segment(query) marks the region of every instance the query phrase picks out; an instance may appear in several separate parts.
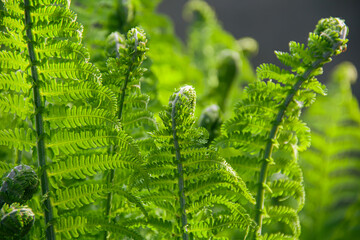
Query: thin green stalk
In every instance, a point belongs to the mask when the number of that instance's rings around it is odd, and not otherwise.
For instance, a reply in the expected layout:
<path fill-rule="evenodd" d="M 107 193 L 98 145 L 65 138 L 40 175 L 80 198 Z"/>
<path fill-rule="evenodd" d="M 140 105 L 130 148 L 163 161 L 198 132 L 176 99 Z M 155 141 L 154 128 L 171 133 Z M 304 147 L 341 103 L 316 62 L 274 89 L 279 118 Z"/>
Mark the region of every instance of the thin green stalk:
<path fill-rule="evenodd" d="M 126 89 L 129 81 L 131 70 L 132 72 L 133 65 L 136 55 L 136 48 L 130 65 L 129 66 L 126 74 L 124 83 L 121 89 L 119 104 L 118 117 L 120 123 L 122 119 L 123 107 L 126 93 Z M 113 194 L 112 192 L 109 192 L 107 197 L 106 212 L 105 211 L 106 216 L 110 216 L 111 214 L 111 210 L 112 206 L 111 205 Z M 115 176 L 115 169 L 110 169 L 108 175 L 108 187 L 110 188 L 111 185 L 113 185 Z M 118 59 L 120 56 L 119 52 L 120 44 L 119 45 L 117 40 L 116 43 L 116 55 Z M 138 43 L 137 36 L 135 33 L 135 42 L 136 46 Z M 108 237 L 108 233 L 106 230 L 104 238 L 106 240 Z"/>
<path fill-rule="evenodd" d="M 36 67 L 37 61 L 35 52 L 33 42 L 31 15 L 30 11 L 31 7 L 29 0 L 24 0 L 25 10 L 25 25 L 26 33 L 28 40 L 28 49 L 31 65 L 31 72 L 33 83 L 34 110 L 35 112 L 35 123 L 37 135 L 37 152 L 38 164 L 40 168 L 39 174 L 40 174 L 41 189 L 43 198 L 45 220 L 46 232 L 46 240 L 55 240 L 55 235 L 53 223 L 53 211 L 51 203 L 49 197 L 49 182 L 46 170 L 46 157 L 45 153 L 44 130 L 42 112 L 43 107 L 40 93 L 39 88 L 40 82 L 38 74 L 37 65 Z"/>
<path fill-rule="evenodd" d="M 15 149 L 15 154 L 16 164 L 19 165 L 21 164 L 22 158 L 22 151 L 18 149 Z"/>
<path fill-rule="evenodd" d="M 176 102 L 178 101 L 179 95 L 177 95 L 172 104 L 172 110 L 171 114 L 172 122 L 172 129 L 174 145 L 176 157 L 176 161 L 178 164 L 177 168 L 178 172 L 178 176 L 179 196 L 180 201 L 181 219 L 181 225 L 182 223 L 181 230 L 183 240 L 188 240 L 189 238 L 189 234 L 184 231 L 186 227 L 187 223 L 187 218 L 185 206 L 186 205 L 185 196 L 184 184 L 183 169 L 182 160 L 181 156 L 180 151 L 176 129 L 176 122 L 175 118 L 176 112 Z"/>
<path fill-rule="evenodd" d="M 322 65 L 324 61 L 330 57 L 331 52 L 326 52 L 322 57 L 322 59 L 315 61 L 309 69 L 304 73 L 300 76 L 296 76 L 298 80 L 283 103 L 270 131 L 268 141 L 265 149 L 260 172 L 258 184 L 258 188 L 256 204 L 255 209 L 255 221 L 257 225 L 257 231 L 253 235 L 252 239 L 256 239 L 257 236 L 261 236 L 263 216 L 264 212 L 265 188 L 268 171 L 270 159 L 271 159 L 275 141 L 278 133 L 279 127 L 285 115 L 285 113 L 289 105 L 305 80 L 307 80 L 310 75 L 312 71 L 318 68 Z M 333 51 L 338 48 L 340 44 L 338 44 L 333 47 Z"/>

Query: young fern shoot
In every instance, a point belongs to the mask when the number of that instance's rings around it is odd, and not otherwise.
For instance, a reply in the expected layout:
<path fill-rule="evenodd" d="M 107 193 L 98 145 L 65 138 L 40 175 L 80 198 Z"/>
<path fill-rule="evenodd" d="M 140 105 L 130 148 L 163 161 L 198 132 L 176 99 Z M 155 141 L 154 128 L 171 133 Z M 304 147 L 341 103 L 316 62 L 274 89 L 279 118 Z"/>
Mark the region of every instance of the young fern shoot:
<path fill-rule="evenodd" d="M 166 238 L 189 239 L 203 239 L 216 238 L 218 233 L 228 228 L 239 228 L 244 230 L 255 226 L 244 207 L 247 204 L 252 204 L 255 200 L 249 192 L 242 180 L 234 171 L 225 160 L 220 157 L 214 149 L 205 147 L 207 140 L 207 134 L 205 129 L 195 127 L 195 103 L 196 97 L 194 89 L 190 86 L 185 86 L 171 96 L 166 110 L 160 113 L 163 125 L 159 130 L 152 134 L 154 143 L 148 157 L 146 168 L 150 176 L 149 187 L 150 192 L 143 195 L 142 199 L 147 202 L 154 219 L 160 218 L 162 221 L 148 221 L 150 225 L 156 222 L 162 231 L 154 239 Z M 215 204 L 222 211 L 216 212 L 213 208 Z"/>
<path fill-rule="evenodd" d="M 111 57 L 107 60 L 107 72 L 104 76 L 103 85 L 108 87 L 118 95 L 117 114 L 116 112 L 117 117 L 120 122 L 120 128 L 125 131 L 139 138 L 145 136 L 145 131 L 141 127 L 146 124 L 154 126 L 154 120 L 151 112 L 147 110 L 147 105 L 149 100 L 148 96 L 141 93 L 140 84 L 140 79 L 144 71 L 144 69 L 140 67 L 145 57 L 147 40 L 144 31 L 138 28 L 132 28 L 127 34 L 126 41 L 123 36 L 116 32 L 111 34 L 108 39 L 110 45 L 109 49 Z M 111 205 L 113 193 L 109 192 L 106 205 L 106 216 L 111 216 Z M 114 184 L 115 172 L 116 169 L 110 169 L 108 175 L 108 185 L 110 186 Z M 105 238 L 107 238 L 107 233 L 105 233 Z M 111 148 L 117 148 L 116 145 Z"/>
<path fill-rule="evenodd" d="M 322 66 L 331 60 L 331 57 L 342 52 L 346 47 L 348 29 L 343 20 L 336 18 L 327 18 L 319 21 L 314 32 L 309 34 L 308 46 L 291 41 L 289 45 L 290 53 L 276 52 L 277 58 L 284 64 L 291 68 L 291 72 L 280 68 L 272 64 L 264 64 L 257 68 L 258 81 L 249 85 L 246 89 L 244 99 L 236 106 L 234 118 L 226 122 L 223 126 L 223 136 L 217 139 L 217 146 L 236 148 L 238 152 L 229 158 L 229 162 L 238 170 L 241 176 L 242 167 L 255 169 L 255 178 L 249 174 L 248 182 L 252 182 L 253 190 L 256 195 L 256 206 L 254 210 L 255 221 L 257 225 L 257 229 L 252 239 L 298 239 L 300 234 L 300 222 L 297 214 L 304 205 L 304 189 L 302 181 L 302 174 L 297 162 L 298 152 L 306 149 L 309 145 L 309 130 L 299 118 L 302 108 L 310 106 L 314 102 L 316 93 L 325 95 L 325 88 L 317 81 L 316 76 L 322 73 Z M 269 79 L 267 82 L 259 80 Z"/>

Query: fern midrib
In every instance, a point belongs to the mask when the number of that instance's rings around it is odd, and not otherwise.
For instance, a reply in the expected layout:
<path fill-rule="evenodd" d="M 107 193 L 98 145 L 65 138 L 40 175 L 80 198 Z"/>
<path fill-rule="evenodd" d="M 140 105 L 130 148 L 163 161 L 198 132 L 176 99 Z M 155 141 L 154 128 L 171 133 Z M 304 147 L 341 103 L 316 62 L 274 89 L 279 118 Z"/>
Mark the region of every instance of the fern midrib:
<path fill-rule="evenodd" d="M 46 231 L 46 236 L 47 240 L 55 240 L 55 235 L 53 223 L 53 211 L 50 199 L 48 195 L 49 193 L 49 182 L 47 174 L 46 165 L 45 145 L 44 136 L 45 136 L 43 123 L 42 112 L 42 101 L 39 89 L 39 82 L 38 70 L 36 65 L 37 61 L 33 43 L 33 38 L 31 16 L 30 9 L 32 8 L 29 0 L 24 0 L 25 27 L 28 40 L 27 41 L 31 67 L 31 72 L 33 83 L 34 110 L 35 112 L 35 121 L 37 136 L 37 153 L 38 163 L 41 169 L 40 174 L 41 185 L 41 189 L 43 197 L 44 210 Z"/>
<path fill-rule="evenodd" d="M 179 191 L 181 218 L 181 232 L 183 240 L 188 240 L 189 236 L 187 232 L 185 232 L 185 230 L 187 223 L 187 218 L 185 206 L 186 205 L 184 184 L 183 169 L 182 160 L 180 150 L 177 133 L 176 128 L 176 104 L 178 100 L 179 102 L 179 98 L 180 92 L 176 97 L 172 103 L 172 113 L 171 111 L 172 128 L 173 142 L 175 151 L 175 155 L 177 164 L 178 174 L 178 183 Z"/>
<path fill-rule="evenodd" d="M 265 194 L 266 186 L 265 188 L 268 171 L 269 163 L 271 158 L 275 140 L 281 123 L 285 115 L 286 110 L 303 83 L 307 80 L 310 75 L 315 69 L 319 68 L 324 61 L 330 57 L 332 52 L 330 51 L 322 55 L 322 58 L 315 61 L 308 70 L 301 75 L 297 75 L 298 80 L 290 91 L 281 107 L 275 120 L 272 127 L 264 153 L 259 177 L 257 197 L 256 201 L 255 216 L 255 221 L 258 227 L 256 234 L 253 235 L 255 240 L 257 236 L 261 236 L 264 207 Z M 333 51 L 337 49 L 342 43 L 338 43 L 332 47 Z"/>

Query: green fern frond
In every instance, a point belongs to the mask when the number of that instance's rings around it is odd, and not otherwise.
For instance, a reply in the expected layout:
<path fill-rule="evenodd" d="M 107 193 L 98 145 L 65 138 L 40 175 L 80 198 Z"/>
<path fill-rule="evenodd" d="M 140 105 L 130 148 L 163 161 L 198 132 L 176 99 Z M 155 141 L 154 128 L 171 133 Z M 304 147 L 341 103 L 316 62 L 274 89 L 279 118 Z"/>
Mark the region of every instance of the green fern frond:
<path fill-rule="evenodd" d="M 82 37 L 83 28 L 81 24 L 77 23 L 78 22 L 71 21 L 61 20 L 63 21 L 54 22 L 50 25 L 46 24 L 46 23 L 35 25 L 34 29 L 33 29 L 35 40 L 39 40 L 39 39 L 44 37 L 47 38 L 64 38 L 71 39 L 74 41 L 79 41 Z"/>
<path fill-rule="evenodd" d="M 258 239 L 261 240 L 294 240 L 294 237 L 280 233 L 272 234 L 266 234 L 268 233 L 264 234 L 264 235 L 259 237 Z"/>
<path fill-rule="evenodd" d="M 111 135 L 108 131 L 103 129 L 99 129 L 96 131 L 76 130 L 64 132 L 53 131 L 50 135 L 49 144 L 48 142 L 47 147 L 52 149 L 56 155 L 60 154 L 60 150 L 65 154 L 74 154 L 78 151 L 95 148 L 106 147 L 116 144 L 120 149 L 125 150 L 128 148 L 129 142 L 129 138 L 125 136 L 123 132 L 117 132 L 113 131 Z"/>
<path fill-rule="evenodd" d="M 11 113 L 17 116 L 21 119 L 23 120 L 27 117 L 31 116 L 34 112 L 32 108 L 31 100 L 21 95 L 13 94 L 15 95 L 1 96 L 0 97 L 0 111 L 6 113 Z"/>
<path fill-rule="evenodd" d="M 55 232 L 60 235 L 64 237 L 66 239 L 71 239 L 76 238 L 80 236 L 80 234 L 85 234 L 85 230 L 87 230 L 88 223 L 87 218 L 82 217 L 80 216 L 76 216 L 75 218 L 71 216 L 67 217 L 62 217 L 56 221 Z"/>
<path fill-rule="evenodd" d="M 36 146 L 36 135 L 33 130 L 29 129 L 20 128 L 20 129 L 17 128 L 13 130 L 12 129 L 4 130 L 0 130 L 0 144 L 9 146 L 11 148 L 15 148 L 19 150 L 22 150 L 29 151 L 34 147 Z"/>
<path fill-rule="evenodd" d="M 38 58 L 44 58 L 49 57 L 65 59 L 72 60 L 83 60 L 88 61 L 90 56 L 86 49 L 83 46 L 73 42 L 66 40 L 64 41 L 56 41 L 52 43 L 42 44 L 40 44 L 35 48 Z"/>
<path fill-rule="evenodd" d="M 138 159 L 137 159 L 130 155 L 118 154 L 112 155 L 110 156 L 106 154 L 94 154 L 87 156 L 83 155 L 77 156 L 70 156 L 53 164 L 49 165 L 50 170 L 49 177 L 54 177 L 57 179 L 65 178 L 68 179 L 86 179 L 86 177 L 90 177 L 95 175 L 102 171 L 118 168 L 119 169 L 136 169 L 139 164 Z"/>
<path fill-rule="evenodd" d="M 27 48 L 27 44 L 20 39 L 18 35 L 14 34 L 6 33 L 3 32 L 0 36 L 0 44 L 6 47 L 9 47 L 13 49 L 17 49 L 18 51 L 22 51 Z"/>
<path fill-rule="evenodd" d="M 244 179 L 249 181 L 249 186 L 253 186 L 257 196 L 255 211 L 255 220 L 258 228 L 252 239 L 261 238 L 263 221 L 271 224 L 264 227 L 264 231 L 272 234 L 283 233 L 297 239 L 300 233 L 300 228 L 297 213 L 304 206 L 304 190 L 301 171 L 297 163 L 298 152 L 307 149 L 310 145 L 310 130 L 299 118 L 302 107 L 309 106 L 314 102 L 316 93 L 325 94 L 324 87 L 314 78 L 322 72 L 322 66 L 331 60 L 332 56 L 339 54 L 346 46 L 347 27 L 342 20 L 335 18 L 321 19 L 314 32 L 309 34 L 308 45 L 293 42 L 289 43 L 290 53 L 275 52 L 281 62 L 288 64 L 291 68 L 292 72 L 280 68 L 272 64 L 262 64 L 257 70 L 259 80 L 249 85 L 246 89 L 242 100 L 235 108 L 235 116 L 230 120 L 225 122 L 222 127 L 222 135 L 215 141 L 217 146 L 229 149 L 230 164 L 232 159 L 251 168 L 257 179 L 247 173 Z M 292 230 L 289 234 L 285 231 L 280 222 L 287 224 Z M 288 218 L 279 212 L 288 213 Z M 250 165 L 249 161 L 254 161 Z M 269 79 L 268 81 L 259 81 Z M 269 214 L 268 218 L 264 217 Z"/>
<path fill-rule="evenodd" d="M 3 73 L 0 74 L 0 89 L 5 90 L 10 90 L 18 92 L 27 92 L 30 90 L 31 86 L 31 84 L 25 80 L 24 73 L 23 73 L 19 71 L 17 72 L 10 72 L 9 74 Z"/>
<path fill-rule="evenodd" d="M 0 70 L 5 73 L 8 72 L 19 70 L 24 71 L 28 66 L 28 62 L 26 61 L 25 60 L 23 55 L 18 53 L 3 51 L 1 51 L 0 54 Z"/>
<path fill-rule="evenodd" d="M 270 183 L 271 194 L 270 194 L 272 198 L 280 198 L 280 201 L 284 201 L 288 198 L 293 197 L 298 201 L 298 205 L 296 206 L 296 210 L 298 211 L 302 210 L 303 207 L 305 203 L 305 194 L 304 187 L 301 183 L 297 181 L 280 179 L 281 180 L 276 180 Z"/>
<path fill-rule="evenodd" d="M 68 128 L 89 127 L 94 126 L 107 128 L 111 126 L 112 127 L 119 127 L 119 123 L 113 115 L 109 112 L 103 109 L 96 109 L 82 106 L 78 107 L 74 106 L 70 108 L 66 108 L 57 106 L 53 106 L 49 108 L 49 112 L 44 114 L 44 121 L 50 124 L 51 128 L 55 129 L 60 128 Z"/>
<path fill-rule="evenodd" d="M 283 206 L 276 206 L 268 208 L 266 214 L 268 215 L 268 219 L 266 216 L 264 219 L 263 225 L 264 223 L 266 225 L 274 221 L 278 223 L 283 223 L 287 225 L 291 230 L 291 235 L 292 235 L 294 239 L 298 239 L 300 235 L 301 232 L 300 227 L 300 222 L 299 217 L 296 211 L 292 208 L 287 207 Z"/>
<path fill-rule="evenodd" d="M 142 240 L 143 238 L 136 232 L 130 228 L 126 227 L 121 224 L 113 223 L 108 223 L 104 218 L 100 218 L 92 216 L 77 216 L 75 217 L 71 216 L 63 217 L 58 220 L 56 224 L 55 231 L 60 235 L 67 239 L 71 239 L 79 237 L 79 236 L 88 232 L 91 233 L 95 232 L 100 229 L 108 231 L 121 236 L 128 236 L 135 240 Z"/>
<path fill-rule="evenodd" d="M 116 98 L 113 92 L 107 88 L 98 84 L 90 82 L 80 82 L 76 84 L 74 83 L 70 84 L 64 83 L 51 82 L 51 83 L 45 86 L 41 90 L 41 94 L 48 98 L 50 100 L 55 103 L 59 103 L 72 101 L 77 102 L 79 101 L 84 102 L 88 102 L 85 100 L 90 99 L 94 105 L 100 107 L 107 106 L 107 107 L 111 113 L 115 114 L 117 108 L 116 103 Z"/>
<path fill-rule="evenodd" d="M 100 74 L 98 69 L 92 64 L 90 63 L 83 62 L 81 63 L 47 63 L 43 65 L 39 66 L 39 73 L 44 75 L 44 77 L 49 78 L 49 77 L 63 79 L 81 80 L 86 79 L 90 81 L 95 82 L 98 80 Z"/>
<path fill-rule="evenodd" d="M 92 203 L 101 196 L 105 196 L 105 195 L 109 190 L 106 185 L 94 184 L 86 183 L 75 187 L 71 187 L 63 190 L 56 190 L 54 195 L 53 206 L 63 209 L 67 210 L 81 207 Z"/>

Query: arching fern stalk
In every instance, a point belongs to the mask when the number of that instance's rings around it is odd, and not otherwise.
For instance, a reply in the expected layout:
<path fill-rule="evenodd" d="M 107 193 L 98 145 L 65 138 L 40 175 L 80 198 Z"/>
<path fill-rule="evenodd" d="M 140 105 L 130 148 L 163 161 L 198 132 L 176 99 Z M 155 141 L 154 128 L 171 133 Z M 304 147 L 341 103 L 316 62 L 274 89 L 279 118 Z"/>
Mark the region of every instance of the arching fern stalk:
<path fill-rule="evenodd" d="M 304 202 L 304 192 L 302 180 L 302 174 L 297 162 L 298 151 L 302 151 L 309 146 L 309 130 L 299 118 L 302 108 L 307 107 L 314 102 L 316 93 L 325 95 L 325 88 L 314 78 L 322 72 L 322 66 L 331 60 L 331 57 L 340 53 L 346 48 L 346 38 L 348 30 L 343 20 L 336 18 L 321 19 L 314 32 L 309 35 L 307 46 L 293 42 L 289 43 L 290 53 L 276 52 L 277 58 L 283 63 L 291 68 L 291 72 L 270 64 L 263 64 L 256 70 L 259 80 L 271 79 L 267 81 L 258 81 L 248 86 L 243 100 L 236 106 L 234 118 L 226 122 L 223 127 L 223 136 L 217 139 L 217 146 L 232 147 L 238 150 L 228 161 L 237 169 L 239 175 L 246 169 L 252 168 L 256 174 L 244 179 L 252 183 L 253 190 L 256 194 L 256 205 L 254 212 L 257 229 L 253 239 L 297 239 L 300 234 L 300 225 L 297 213 L 302 209 Z M 274 83 L 272 79 L 278 82 Z"/>
<path fill-rule="evenodd" d="M 194 127 L 195 119 L 194 115 L 196 98 L 194 89 L 189 86 L 185 86 L 171 96 L 168 107 L 160 115 L 163 125 L 160 129 L 153 134 L 154 143 L 148 156 L 148 163 L 146 167 L 151 179 L 149 186 L 149 192 L 145 192 L 142 198 L 147 203 L 152 216 L 155 220 L 150 220 L 148 224 L 159 230 L 153 239 L 168 239 L 173 238 L 180 239 L 215 239 L 222 230 L 232 228 L 245 229 L 255 227 L 244 205 L 254 203 L 254 199 L 247 189 L 243 181 L 226 162 L 212 149 L 204 147 L 207 142 L 206 130 Z M 155 221 L 160 217 L 162 221 Z"/>
<path fill-rule="evenodd" d="M 4 9 L 2 20 L 5 29 L 0 36 L 0 44 L 4 46 L 0 54 L 0 87 L 2 91 L 0 97 L 1 105 L 0 110 L 26 122 L 19 128 L 0 130 L 0 144 L 13 148 L 29 152 L 38 163 L 38 174 L 41 180 L 41 197 L 31 202 L 30 206 L 36 211 L 36 229 L 46 229 L 46 239 L 55 239 L 55 235 L 67 238 L 73 238 L 90 231 L 96 230 L 99 225 L 104 224 L 103 229 L 132 235 L 138 237 L 139 235 L 123 227 L 104 223 L 102 209 L 94 208 L 94 212 L 98 217 L 79 216 L 78 210 L 104 197 L 111 191 L 118 191 L 131 201 L 138 202 L 119 187 L 109 187 L 101 181 L 82 181 L 88 177 L 92 177 L 102 171 L 117 168 L 129 170 L 136 168 L 139 164 L 138 152 L 132 145 L 130 140 L 120 128 L 116 115 L 116 96 L 107 88 L 100 84 L 100 74 L 97 68 L 89 62 L 89 53 L 81 46 L 82 26 L 76 22 L 76 15 L 69 9 L 70 1 L 62 0 L 17 1 L 13 0 L 4 0 Z M 44 202 L 45 221 L 41 223 L 40 208 L 40 202 Z M 44 238 L 43 233 L 32 232 L 32 238 L 37 239 Z M 108 148 L 115 145 L 118 147 L 111 153 L 107 152 Z"/>

